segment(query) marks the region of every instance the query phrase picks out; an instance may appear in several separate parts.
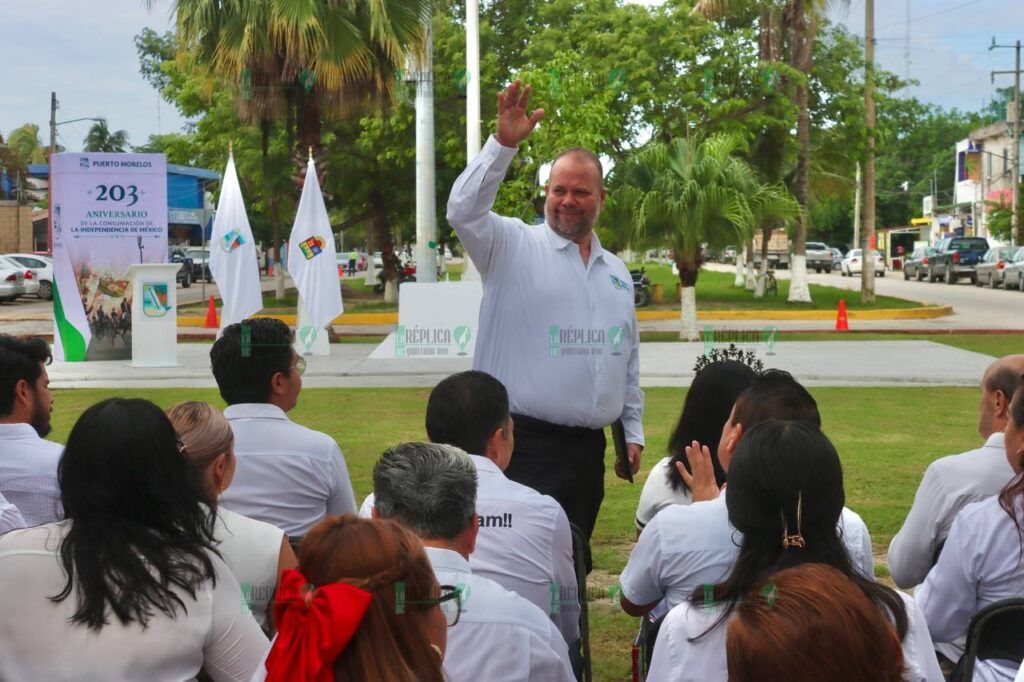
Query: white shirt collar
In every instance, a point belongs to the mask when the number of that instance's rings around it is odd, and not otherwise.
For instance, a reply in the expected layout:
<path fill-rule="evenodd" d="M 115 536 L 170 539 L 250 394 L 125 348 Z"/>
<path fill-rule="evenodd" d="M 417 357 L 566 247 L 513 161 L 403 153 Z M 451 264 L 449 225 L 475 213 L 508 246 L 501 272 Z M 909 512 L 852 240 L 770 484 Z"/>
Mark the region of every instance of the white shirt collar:
<path fill-rule="evenodd" d="M 986 441 L 984 447 L 994 447 L 1003 450 L 1005 446 L 1005 439 L 1004 432 L 998 431 L 991 434 Z"/>
<path fill-rule="evenodd" d="M 285 412 L 278 406 L 268 403 L 242 403 L 229 406 L 225 408 L 224 413 L 225 417 L 229 419 L 242 418 L 253 418 L 276 419 L 290 421 Z"/>
<path fill-rule="evenodd" d="M 496 464 L 487 457 L 479 455 L 470 455 L 470 457 L 476 467 L 478 474 L 484 473 L 489 474 L 496 474 L 504 476 L 504 474 Z"/>
<path fill-rule="evenodd" d="M 7 439 L 23 439 L 27 438 L 36 439 L 41 439 L 33 427 L 29 423 L 20 422 L 11 424 L 0 424 L 0 438 Z"/>
<path fill-rule="evenodd" d="M 545 222 L 544 226 L 549 237 L 549 241 L 555 249 L 561 250 L 567 248 L 573 241 L 560 235 Z M 591 257 L 596 260 L 597 258 L 603 260 L 604 251 L 596 232 L 597 231 L 591 231 Z"/>
<path fill-rule="evenodd" d="M 468 574 L 472 574 L 469 562 L 459 553 L 451 550 L 433 547 L 425 547 L 428 558 L 436 573 L 444 571 Z"/>

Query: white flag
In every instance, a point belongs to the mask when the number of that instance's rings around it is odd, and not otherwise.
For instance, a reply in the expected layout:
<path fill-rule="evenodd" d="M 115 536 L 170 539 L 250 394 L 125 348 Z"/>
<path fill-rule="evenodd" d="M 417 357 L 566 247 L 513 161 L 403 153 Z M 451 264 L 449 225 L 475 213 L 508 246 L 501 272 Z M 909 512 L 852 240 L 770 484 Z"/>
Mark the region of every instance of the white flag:
<path fill-rule="evenodd" d="M 300 201 L 288 246 L 288 270 L 298 290 L 300 299 L 309 315 L 309 326 L 317 333 L 343 312 L 343 308 L 334 238 L 316 172 L 314 161 L 310 156 Z"/>
<path fill-rule="evenodd" d="M 209 268 L 218 286 L 222 301 L 221 328 L 241 321 L 257 313 L 262 307 L 262 298 L 256 249 L 246 212 L 232 154 L 230 152 L 209 245 Z"/>

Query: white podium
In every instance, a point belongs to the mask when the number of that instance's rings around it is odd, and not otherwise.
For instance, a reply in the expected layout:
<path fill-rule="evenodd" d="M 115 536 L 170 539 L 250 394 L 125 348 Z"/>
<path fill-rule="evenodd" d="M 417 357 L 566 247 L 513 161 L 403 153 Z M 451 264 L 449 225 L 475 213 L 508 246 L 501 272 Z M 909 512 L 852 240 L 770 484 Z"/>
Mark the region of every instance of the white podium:
<path fill-rule="evenodd" d="M 177 347 L 176 274 L 183 265 L 179 263 L 145 263 L 132 265 L 126 275 L 132 282 L 132 367 L 163 367 L 178 366 Z"/>

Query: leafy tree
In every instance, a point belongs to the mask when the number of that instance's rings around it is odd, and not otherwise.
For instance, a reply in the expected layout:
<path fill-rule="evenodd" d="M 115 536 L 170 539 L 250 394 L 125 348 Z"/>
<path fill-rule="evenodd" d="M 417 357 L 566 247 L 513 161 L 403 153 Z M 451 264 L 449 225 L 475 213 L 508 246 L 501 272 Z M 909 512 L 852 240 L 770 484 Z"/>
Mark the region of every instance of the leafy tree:
<path fill-rule="evenodd" d="M 1006 202 L 1000 201 L 996 202 L 990 201 L 985 201 L 985 209 L 988 214 L 986 223 L 990 234 L 999 240 L 1010 241 L 1012 229 L 1012 208 L 1008 198 Z M 1018 225 L 1024 226 L 1024 202 L 1019 202 L 1017 215 Z M 1024 197 L 1024 183 L 1021 183 L 1019 190 Z"/>
<path fill-rule="evenodd" d="M 35 124 L 27 123 L 9 133 L 7 145 L 23 165 L 45 163 L 48 150 L 43 146 L 40 136 L 40 127 Z"/>
<path fill-rule="evenodd" d="M 128 146 L 128 134 L 126 130 L 110 131 L 105 119 L 100 119 L 91 126 L 84 140 L 83 152 L 111 152 L 120 153 L 125 152 Z"/>
<path fill-rule="evenodd" d="M 654 142 L 635 153 L 615 173 L 624 207 L 616 210 L 633 214 L 633 220 L 627 223 L 629 243 L 640 247 L 668 245 L 672 248 L 682 287 L 681 306 L 682 340 L 699 339 L 696 324 L 696 284 L 702 262 L 701 250 L 703 243 L 715 248 L 746 240 L 760 221 L 791 219 L 799 213 L 799 207 L 782 184 L 770 185 L 760 182 L 756 172 L 738 153 L 745 150 L 742 141 L 733 135 L 719 134 L 705 138 L 675 139 L 668 143 Z"/>

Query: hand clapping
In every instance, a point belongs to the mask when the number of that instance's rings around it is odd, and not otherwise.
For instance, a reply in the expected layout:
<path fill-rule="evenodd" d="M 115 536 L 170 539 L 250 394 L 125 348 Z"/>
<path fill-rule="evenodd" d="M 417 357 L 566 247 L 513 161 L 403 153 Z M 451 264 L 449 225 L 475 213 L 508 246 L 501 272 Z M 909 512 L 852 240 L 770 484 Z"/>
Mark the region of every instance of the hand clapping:
<path fill-rule="evenodd" d="M 544 109 L 537 109 L 527 115 L 528 100 L 532 89 L 527 84 L 520 94 L 521 80 L 517 79 L 503 92 L 499 92 L 497 96 L 497 126 L 496 139 L 502 146 L 516 148 L 530 134 L 544 115 Z"/>

